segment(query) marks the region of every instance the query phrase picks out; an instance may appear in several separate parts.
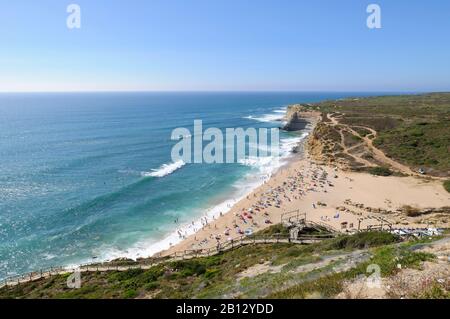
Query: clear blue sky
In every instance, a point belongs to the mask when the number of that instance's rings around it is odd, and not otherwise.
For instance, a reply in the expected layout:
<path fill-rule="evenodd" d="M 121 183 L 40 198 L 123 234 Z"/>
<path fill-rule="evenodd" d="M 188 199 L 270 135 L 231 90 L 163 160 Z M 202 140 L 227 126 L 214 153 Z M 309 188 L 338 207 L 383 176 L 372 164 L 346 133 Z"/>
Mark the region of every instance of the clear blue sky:
<path fill-rule="evenodd" d="M 450 0 L 341 0 L 75 0 L 0 0 L 0 91 L 143 90 L 257 90 L 332 91 L 450 91 Z M 382 10 L 382 30 L 371 30 L 366 27 L 366 6 L 371 3 L 378 3 Z M 66 26 L 66 8 L 71 2 L 81 5 L 81 30 L 69 30 Z"/>

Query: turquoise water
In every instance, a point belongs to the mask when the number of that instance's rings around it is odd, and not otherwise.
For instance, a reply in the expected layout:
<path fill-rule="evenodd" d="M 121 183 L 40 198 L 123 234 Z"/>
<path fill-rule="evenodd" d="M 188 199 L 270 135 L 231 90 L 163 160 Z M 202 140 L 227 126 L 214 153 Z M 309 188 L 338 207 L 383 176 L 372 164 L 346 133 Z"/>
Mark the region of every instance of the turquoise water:
<path fill-rule="evenodd" d="M 177 142 L 170 139 L 172 130 L 177 127 L 192 128 L 194 119 L 202 119 L 204 127 L 244 127 L 278 127 L 281 123 L 274 121 L 288 104 L 359 95 L 347 93 L 106 93 L 85 94 L 0 94 L 0 278 L 57 265 L 70 265 L 125 256 L 137 258 L 156 251 L 174 239 L 166 237 L 182 225 L 190 223 L 212 209 L 222 209 L 226 199 L 236 198 L 256 185 L 261 174 L 268 173 L 260 165 L 226 164 L 187 164 L 181 167 L 163 167 L 171 164 L 171 148 Z M 281 133 L 285 148 L 298 139 L 299 133 Z"/>

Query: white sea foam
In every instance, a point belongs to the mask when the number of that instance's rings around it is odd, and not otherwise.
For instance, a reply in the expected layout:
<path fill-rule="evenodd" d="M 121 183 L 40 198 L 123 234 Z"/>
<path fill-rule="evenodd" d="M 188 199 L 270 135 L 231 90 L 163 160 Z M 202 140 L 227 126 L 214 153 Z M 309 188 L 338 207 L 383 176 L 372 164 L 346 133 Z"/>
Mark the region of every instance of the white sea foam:
<path fill-rule="evenodd" d="M 146 177 L 163 177 L 168 175 L 183 167 L 186 163 L 182 160 L 178 160 L 178 161 L 168 164 L 163 164 L 160 168 L 156 169 L 154 169 L 150 172 L 143 172 L 142 171 L 141 176 Z"/>
<path fill-rule="evenodd" d="M 244 118 L 253 120 L 261 122 L 283 122 L 287 109 L 287 107 L 283 107 L 283 108 L 274 109 L 271 113 L 264 114 L 260 116 L 256 116 L 252 115 L 244 117 Z"/>
<path fill-rule="evenodd" d="M 287 109 L 287 107 L 285 107 L 283 108 L 277 109 L 272 112 L 277 113 L 282 113 L 284 115 L 286 113 Z"/>
<path fill-rule="evenodd" d="M 283 120 L 283 116 L 279 114 L 265 114 L 258 117 L 259 116 L 248 116 L 244 118 L 249 119 L 261 122 L 278 122 Z"/>
<path fill-rule="evenodd" d="M 56 255 L 49 253 L 44 253 L 43 255 L 42 253 L 42 258 L 46 260 L 51 260 L 55 258 L 56 257 L 57 257 Z"/>
<path fill-rule="evenodd" d="M 308 136 L 309 132 L 305 132 L 299 136 L 285 138 L 280 140 L 280 152 L 279 156 L 257 156 L 259 157 L 249 156 L 240 160 L 239 163 L 246 166 L 254 168 L 259 170 L 260 174 L 264 174 L 266 176 L 271 176 L 277 169 L 286 164 L 287 160 L 292 156 L 294 148 L 305 138 Z"/>
<path fill-rule="evenodd" d="M 194 221 L 181 226 L 162 239 L 155 239 L 155 238 L 139 241 L 131 247 L 126 250 L 123 250 L 108 246 L 100 247 L 97 261 L 110 261 L 119 258 L 127 258 L 135 260 L 139 258 L 144 258 L 149 257 L 157 253 L 168 249 L 172 246 L 180 243 L 183 239 L 179 236 L 178 231 L 186 236 L 192 235 L 202 228 L 202 218 L 206 217 L 209 221 L 219 217 L 221 213 L 225 214 L 230 211 L 232 206 L 249 194 L 251 191 L 262 183 L 257 183 L 253 182 L 252 188 L 248 188 L 249 184 L 247 182 L 246 187 L 241 187 L 236 184 L 236 192 L 232 193 L 232 198 L 225 200 L 220 203 L 205 210 L 203 215 Z M 70 267 L 75 268 L 72 264 Z M 84 261 L 87 263 L 90 261 Z"/>
<path fill-rule="evenodd" d="M 282 139 L 280 142 L 280 149 L 281 157 L 285 157 L 290 155 L 296 146 L 304 139 L 309 135 L 309 132 L 304 132 L 299 136 L 298 136 Z"/>
<path fill-rule="evenodd" d="M 244 159 L 239 160 L 239 163 L 246 166 L 260 168 L 268 166 L 270 166 L 274 158 L 275 157 L 270 156 L 264 157 L 255 157 L 251 156 Z"/>

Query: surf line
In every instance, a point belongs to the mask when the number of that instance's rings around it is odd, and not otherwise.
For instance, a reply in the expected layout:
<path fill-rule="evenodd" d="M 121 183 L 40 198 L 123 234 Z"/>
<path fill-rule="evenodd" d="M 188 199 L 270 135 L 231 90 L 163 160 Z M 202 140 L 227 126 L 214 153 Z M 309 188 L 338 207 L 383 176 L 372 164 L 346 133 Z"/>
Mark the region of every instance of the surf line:
<path fill-rule="evenodd" d="M 225 128 L 225 136 L 221 129 L 211 127 L 203 131 L 203 127 L 202 120 L 194 120 L 194 135 L 186 128 L 177 128 L 172 131 L 171 139 L 179 141 L 172 147 L 171 156 L 173 163 L 179 162 L 200 164 L 204 163 L 209 164 L 225 163 L 229 164 L 236 163 L 247 157 L 255 158 L 260 157 L 266 157 L 270 154 L 276 160 L 280 154 L 280 136 L 278 127 L 269 129 L 265 128 Z M 258 146 L 249 149 L 247 155 L 246 142 L 248 140 L 249 144 Z M 210 142 L 205 147 L 203 142 Z"/>

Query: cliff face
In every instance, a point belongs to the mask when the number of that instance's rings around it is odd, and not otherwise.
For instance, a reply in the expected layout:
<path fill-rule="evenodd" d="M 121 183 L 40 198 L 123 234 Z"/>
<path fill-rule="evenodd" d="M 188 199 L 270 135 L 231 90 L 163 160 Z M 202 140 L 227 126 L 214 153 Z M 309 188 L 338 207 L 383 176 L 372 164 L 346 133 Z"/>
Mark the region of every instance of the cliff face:
<path fill-rule="evenodd" d="M 304 107 L 300 105 L 293 105 L 288 107 L 286 114 L 286 124 L 283 128 L 284 130 L 289 131 L 297 131 L 302 129 L 306 126 L 307 122 L 302 116 L 301 113 L 305 111 Z"/>
<path fill-rule="evenodd" d="M 323 138 L 324 134 L 325 135 L 323 123 L 319 123 L 314 129 L 308 140 L 307 147 L 308 152 L 312 158 L 321 163 L 326 164 L 334 164 L 334 158 L 330 157 L 325 154 L 326 143 Z"/>
<path fill-rule="evenodd" d="M 318 162 L 331 164 L 335 162 L 334 156 L 328 156 L 326 149 L 328 149 L 327 143 L 328 143 L 325 137 L 329 135 L 328 128 L 325 124 L 320 121 L 321 117 L 323 118 L 322 112 L 312 110 L 306 106 L 299 104 L 288 106 L 286 114 L 286 124 L 282 129 L 289 131 L 296 131 L 304 129 L 307 124 L 310 123 L 315 126 L 308 139 L 306 146 L 309 154 Z"/>
<path fill-rule="evenodd" d="M 287 131 L 296 131 L 304 129 L 308 123 L 315 122 L 318 117 L 320 113 L 313 111 L 308 110 L 305 106 L 298 104 L 292 105 L 288 107 L 285 117 L 287 124 L 282 128 Z"/>

